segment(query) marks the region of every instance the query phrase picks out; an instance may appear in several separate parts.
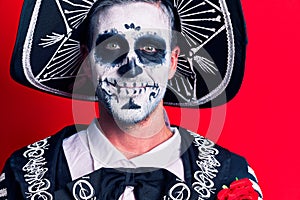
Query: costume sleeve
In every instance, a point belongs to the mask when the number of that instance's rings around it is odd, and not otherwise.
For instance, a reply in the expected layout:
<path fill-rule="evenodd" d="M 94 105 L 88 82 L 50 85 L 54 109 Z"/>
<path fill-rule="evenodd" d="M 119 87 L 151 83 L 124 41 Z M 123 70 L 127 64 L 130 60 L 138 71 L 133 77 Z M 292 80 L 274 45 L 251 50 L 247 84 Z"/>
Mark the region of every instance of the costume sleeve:
<path fill-rule="evenodd" d="M 261 200 L 263 197 L 262 191 L 259 185 L 258 184 L 258 180 L 253 169 L 252 169 L 244 158 L 240 156 L 233 154 L 231 157 L 231 163 L 230 174 L 230 178 L 228 178 L 232 181 L 238 178 L 238 179 L 247 178 L 252 182 L 252 186 L 254 189 L 259 195 L 259 200 Z"/>
<path fill-rule="evenodd" d="M 10 200 L 23 199 L 18 181 L 16 179 L 10 164 L 10 158 L 6 163 L 2 172 L 1 171 L 0 180 L 0 200 Z"/>

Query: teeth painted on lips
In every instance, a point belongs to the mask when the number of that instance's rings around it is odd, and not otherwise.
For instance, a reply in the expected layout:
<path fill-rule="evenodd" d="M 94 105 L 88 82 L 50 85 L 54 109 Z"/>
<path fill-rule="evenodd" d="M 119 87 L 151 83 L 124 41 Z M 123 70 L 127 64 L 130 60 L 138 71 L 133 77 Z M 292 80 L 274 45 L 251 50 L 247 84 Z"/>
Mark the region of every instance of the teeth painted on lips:
<path fill-rule="evenodd" d="M 122 82 L 124 83 L 120 82 L 118 84 L 118 82 L 114 80 L 115 82 L 116 83 L 112 86 L 123 88 L 141 88 L 145 87 L 146 83 L 136 82 Z"/>
<path fill-rule="evenodd" d="M 133 93 L 139 93 L 140 89 L 142 89 L 146 90 L 146 88 L 151 88 L 155 90 L 159 89 L 159 87 L 158 83 L 153 82 L 153 83 L 134 82 L 117 82 L 117 80 L 115 79 L 110 79 L 106 78 L 102 81 L 106 87 L 114 86 L 117 90 L 118 88 L 118 93 L 121 91 L 119 90 L 123 88 L 131 90 L 137 90 Z"/>

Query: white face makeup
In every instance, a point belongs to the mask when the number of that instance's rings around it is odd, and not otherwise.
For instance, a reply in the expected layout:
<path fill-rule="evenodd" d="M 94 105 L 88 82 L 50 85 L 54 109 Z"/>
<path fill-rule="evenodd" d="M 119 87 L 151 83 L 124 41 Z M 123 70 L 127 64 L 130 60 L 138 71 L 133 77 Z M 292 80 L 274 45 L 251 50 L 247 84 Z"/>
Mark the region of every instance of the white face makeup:
<path fill-rule="evenodd" d="M 92 69 L 93 79 L 97 88 L 97 94 L 102 104 L 106 107 L 116 120 L 128 124 L 133 124 L 141 121 L 147 117 L 157 106 L 162 100 L 166 90 L 168 78 L 174 73 L 171 68 L 171 29 L 170 20 L 167 14 L 162 11 L 157 5 L 139 2 L 137 3 L 130 3 L 123 5 L 116 5 L 102 11 L 98 12 L 97 24 L 93 36 L 93 47 L 90 53 L 90 61 L 92 65 Z"/>

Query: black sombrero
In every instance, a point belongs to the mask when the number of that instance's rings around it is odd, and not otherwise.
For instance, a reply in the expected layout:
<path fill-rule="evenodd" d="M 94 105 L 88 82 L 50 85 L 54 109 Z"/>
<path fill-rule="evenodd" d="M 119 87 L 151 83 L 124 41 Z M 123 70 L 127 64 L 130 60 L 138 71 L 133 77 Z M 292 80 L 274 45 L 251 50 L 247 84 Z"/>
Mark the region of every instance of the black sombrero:
<path fill-rule="evenodd" d="M 233 98 L 239 90 L 243 78 L 245 59 L 246 45 L 247 41 L 244 21 L 240 0 L 172 0 L 174 7 L 177 11 L 181 22 L 181 35 L 184 36 L 185 42 L 188 46 L 188 51 L 183 51 L 179 58 L 178 69 L 173 79 L 169 81 L 168 88 L 164 100 L 165 105 L 189 107 L 209 107 L 222 104 Z M 79 70 L 84 58 L 80 50 L 81 33 L 86 31 L 85 22 L 90 11 L 98 0 L 38 0 L 34 1 L 24 0 L 17 37 L 11 63 L 11 76 L 18 82 L 29 87 L 62 96 L 86 100 L 96 100 L 96 96 L 83 93 L 89 86 L 90 79 Z M 83 87 L 79 90 L 73 90 L 75 79 L 80 80 L 76 87 Z M 82 93 L 75 93 L 82 90 Z"/>

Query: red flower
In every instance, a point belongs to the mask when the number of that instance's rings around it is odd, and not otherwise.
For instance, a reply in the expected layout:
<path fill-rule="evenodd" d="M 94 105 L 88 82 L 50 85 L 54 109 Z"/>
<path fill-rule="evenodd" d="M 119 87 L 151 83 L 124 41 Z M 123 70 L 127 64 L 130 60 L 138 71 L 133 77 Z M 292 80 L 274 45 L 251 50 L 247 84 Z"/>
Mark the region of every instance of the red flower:
<path fill-rule="evenodd" d="M 258 198 L 258 193 L 253 189 L 252 184 L 250 180 L 246 178 L 242 178 L 244 179 L 237 180 L 231 183 L 229 188 L 226 187 L 220 191 L 217 196 L 217 200 L 257 200 Z"/>

